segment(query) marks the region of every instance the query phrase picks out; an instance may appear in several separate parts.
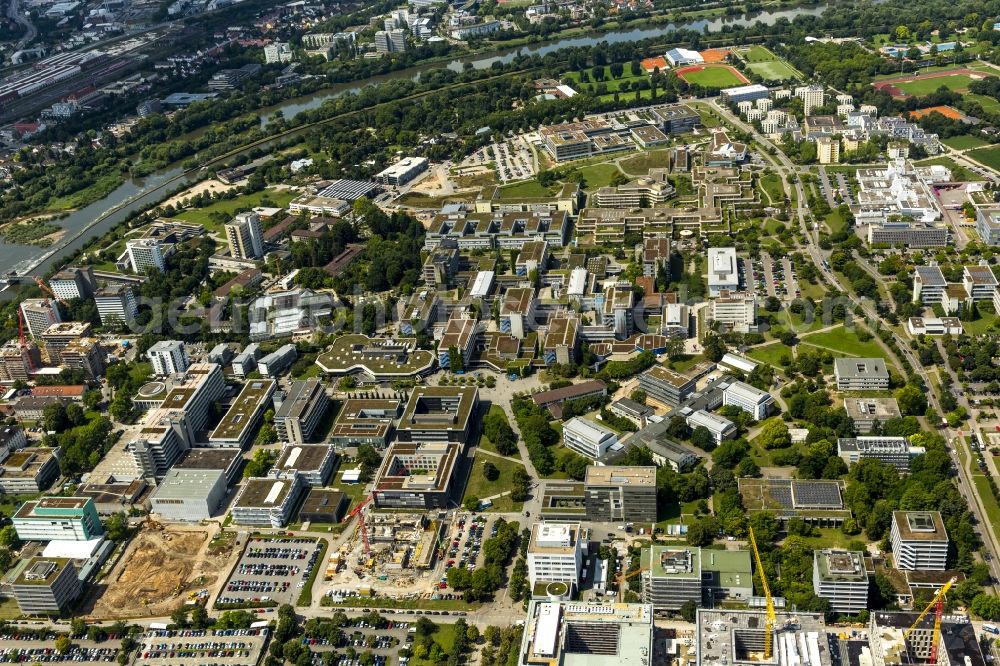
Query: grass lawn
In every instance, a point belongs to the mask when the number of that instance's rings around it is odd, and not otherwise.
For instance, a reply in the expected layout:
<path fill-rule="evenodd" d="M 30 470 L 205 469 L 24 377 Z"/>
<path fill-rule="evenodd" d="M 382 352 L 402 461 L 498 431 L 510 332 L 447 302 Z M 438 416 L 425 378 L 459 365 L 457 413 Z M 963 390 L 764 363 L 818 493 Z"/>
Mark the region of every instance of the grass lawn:
<path fill-rule="evenodd" d="M 0 620 L 8 620 L 20 617 L 22 614 L 16 600 L 12 597 L 5 597 L 0 602 Z"/>
<path fill-rule="evenodd" d="M 684 354 L 677 358 L 666 361 L 663 365 L 677 372 L 683 373 L 688 371 L 696 365 L 704 360 L 704 357 L 700 354 L 696 355 Z"/>
<path fill-rule="evenodd" d="M 455 634 L 455 624 L 437 624 L 438 629 L 431 636 L 433 641 L 439 645 L 444 653 L 448 653 L 454 648 Z M 409 663 L 413 666 L 435 666 L 436 662 L 429 659 L 423 659 L 412 656 Z"/>
<path fill-rule="evenodd" d="M 509 490 L 514 470 L 523 466 L 519 463 L 478 452 L 475 456 L 463 497 L 463 504 L 468 497 L 473 496 L 483 499 Z M 523 506 L 523 502 L 515 502 L 507 496 L 492 499 L 493 504 L 489 511 L 498 512 L 520 512 Z M 493 481 L 489 481 L 483 474 L 484 462 L 491 462 L 499 471 L 499 477 Z"/>
<path fill-rule="evenodd" d="M 978 493 L 982 500 L 982 504 L 991 523 L 994 533 L 1000 534 L 1000 507 L 989 486 L 987 479 L 983 474 L 979 473 L 978 470 L 972 474 L 972 478 Z M 971 463 L 968 467 L 972 468 Z"/>
<path fill-rule="evenodd" d="M 967 90 L 972 80 L 970 76 L 966 74 L 955 74 L 946 76 L 938 76 L 926 78 L 919 78 L 911 82 L 899 83 L 894 85 L 907 95 L 918 96 L 925 96 L 936 91 L 943 86 L 952 91 L 962 91 Z"/>
<path fill-rule="evenodd" d="M 952 175 L 954 180 L 962 182 L 968 182 L 979 178 L 972 172 L 956 163 L 953 159 L 945 156 L 928 159 L 917 162 L 917 166 L 926 166 L 938 164 L 945 166 L 952 170 Z M 972 151 L 970 155 L 974 155 L 977 151 Z"/>
<path fill-rule="evenodd" d="M 487 451 L 499 454 L 494 443 L 489 438 L 482 434 L 479 441 L 479 447 Z M 498 405 L 495 404 L 490 406 L 489 414 L 498 414 L 503 417 L 505 421 L 509 422 L 503 409 Z M 520 453 L 518 449 L 512 456 L 508 456 L 509 458 L 520 460 Z"/>
<path fill-rule="evenodd" d="M 969 135 L 958 135 L 941 140 L 946 145 L 955 150 L 963 150 L 982 147 L 990 144 L 976 137 Z"/>
<path fill-rule="evenodd" d="M 967 155 L 973 159 L 995 170 L 1000 170 L 1000 147 L 991 147 L 987 148 L 981 148 L 970 151 Z"/>
<path fill-rule="evenodd" d="M 748 353 L 750 357 L 779 369 L 783 367 L 780 362 L 780 358 L 787 355 L 790 359 L 794 357 L 791 348 L 779 342 L 769 344 L 751 349 Z"/>
<path fill-rule="evenodd" d="M 624 159 L 619 163 L 621 168 L 625 173 L 637 176 L 644 176 L 653 168 L 662 168 L 667 166 L 668 162 L 669 150 L 652 150 Z"/>
<path fill-rule="evenodd" d="M 980 318 L 974 321 L 962 322 L 963 327 L 966 333 L 970 335 L 980 335 L 985 333 L 998 321 L 998 315 L 991 313 L 981 313 Z"/>
<path fill-rule="evenodd" d="M 831 234 L 833 234 L 846 229 L 847 223 L 841 214 L 839 209 L 835 208 L 825 217 L 825 223 Z"/>
<path fill-rule="evenodd" d="M 807 547 L 817 550 L 829 548 L 846 548 L 852 540 L 858 540 L 857 536 L 852 537 L 844 534 L 837 528 L 817 528 L 818 535 L 810 537 L 804 538 Z"/>
<path fill-rule="evenodd" d="M 758 75 L 766 81 L 778 81 L 801 78 L 797 72 L 788 64 L 782 60 L 773 60 L 771 61 L 751 63 L 747 65 L 747 69 Z"/>
<path fill-rule="evenodd" d="M 845 354 L 852 357 L 871 358 L 878 357 L 885 358 L 885 354 L 874 338 L 864 342 L 858 339 L 857 335 L 858 327 L 845 328 L 840 326 L 839 328 L 819 333 L 808 334 L 800 338 L 802 342 Z"/>
<path fill-rule="evenodd" d="M 439 197 L 434 197 L 418 192 L 409 192 L 393 200 L 397 205 L 418 208 L 440 208 L 443 204 L 459 202 L 468 199 L 467 195 L 464 196 L 459 194 Z"/>
<path fill-rule="evenodd" d="M 586 182 L 586 189 L 594 189 L 609 186 L 612 180 L 620 171 L 616 165 L 611 163 L 607 163 L 583 167 L 577 170 L 583 176 Z"/>
<path fill-rule="evenodd" d="M 764 46 L 754 45 L 741 54 L 747 63 L 755 63 L 772 61 L 777 59 L 775 55 Z"/>
<path fill-rule="evenodd" d="M 348 498 L 348 505 L 347 512 L 354 508 L 358 502 L 364 499 L 366 483 L 344 483 L 339 481 L 341 472 L 348 468 L 354 469 L 354 465 L 342 465 L 334 475 L 334 479 L 327 484 L 327 488 L 338 490 L 344 493 Z"/>
<path fill-rule="evenodd" d="M 768 173 L 761 177 L 759 181 L 760 188 L 764 191 L 773 205 L 780 205 L 783 203 L 785 194 L 782 182 L 782 175 L 774 173 Z"/>
<path fill-rule="evenodd" d="M 225 223 L 232 217 L 238 208 L 248 208 L 266 205 L 261 202 L 266 198 L 273 206 L 285 208 L 294 197 L 296 193 L 286 190 L 265 189 L 266 190 L 230 199 L 219 200 L 203 208 L 184 210 L 175 217 L 191 223 L 203 224 L 208 231 L 221 232 Z M 226 220 L 220 220 L 223 215 Z"/>
<path fill-rule="evenodd" d="M 1000 113 L 1000 101 L 988 96 L 984 95 L 970 93 L 966 93 L 964 97 L 969 100 L 978 102 L 985 111 L 991 113 Z"/>
<path fill-rule="evenodd" d="M 681 75 L 684 80 L 691 84 L 699 85 L 708 88 L 724 88 L 744 85 L 744 81 L 728 66 L 722 65 L 705 65 L 703 69 L 696 71 L 687 72 Z"/>
<path fill-rule="evenodd" d="M 548 197 L 554 195 L 558 189 L 557 187 L 547 188 L 539 184 L 537 180 L 534 179 L 508 185 L 500 188 L 500 198 L 514 199 L 526 197 Z"/>
<path fill-rule="evenodd" d="M 571 80 L 570 86 L 576 89 L 589 89 L 591 85 L 596 90 L 599 85 L 604 84 L 608 92 L 612 93 L 616 91 L 631 92 L 631 85 L 633 81 L 647 79 L 649 75 L 643 72 L 636 76 L 632 75 L 628 66 L 622 75 L 619 79 L 612 78 L 609 68 L 605 66 L 604 71 L 605 76 L 603 80 L 598 80 L 593 76 L 593 72 L 589 69 L 587 71 L 589 78 L 588 82 L 580 82 L 580 72 L 569 72 L 563 76 Z"/>
<path fill-rule="evenodd" d="M 814 313 L 811 322 L 806 322 L 802 314 L 792 312 L 786 309 L 783 309 L 774 315 L 778 323 L 799 334 L 806 334 L 825 327 L 827 325 L 822 322 L 822 312 Z"/>

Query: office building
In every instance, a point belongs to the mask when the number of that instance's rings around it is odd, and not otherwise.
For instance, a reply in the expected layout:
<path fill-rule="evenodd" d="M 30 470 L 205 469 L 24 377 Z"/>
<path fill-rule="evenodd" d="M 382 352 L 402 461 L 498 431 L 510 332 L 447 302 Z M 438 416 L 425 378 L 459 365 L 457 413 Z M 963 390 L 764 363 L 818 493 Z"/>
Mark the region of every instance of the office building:
<path fill-rule="evenodd" d="M 531 395 L 532 401 L 538 406 L 544 409 L 548 409 L 556 418 L 561 418 L 561 406 L 563 402 L 596 396 L 607 396 L 607 386 L 602 380 L 587 380 L 556 389 L 537 392 Z"/>
<path fill-rule="evenodd" d="M 985 666 L 993 661 L 984 657 L 980 640 L 975 627 L 964 615 L 945 614 L 942 618 L 939 631 L 935 631 L 936 619 L 934 612 L 927 613 L 921 618 L 918 612 L 899 612 L 871 611 L 867 628 L 868 648 L 861 654 L 873 666 L 931 666 L 935 664 L 943 666 Z M 932 659 L 932 642 L 936 633 L 939 638 L 935 653 L 936 659 Z"/>
<path fill-rule="evenodd" d="M 278 384 L 272 379 L 253 379 L 246 383 L 217 426 L 211 433 L 208 439 L 209 446 L 245 449 L 249 447 L 263 419 L 263 414 L 270 406 L 272 397 Z"/>
<path fill-rule="evenodd" d="M 400 442 L 458 442 L 463 444 L 467 441 L 472 421 L 479 404 L 478 390 L 472 387 L 417 387 L 412 390 L 397 427 L 397 435 Z"/>
<path fill-rule="evenodd" d="M 69 267 L 58 272 L 49 279 L 49 286 L 56 297 L 66 300 L 91 297 L 96 289 L 96 284 L 92 267 Z"/>
<path fill-rule="evenodd" d="M 0 492 L 9 495 L 19 495 L 36 494 L 46 490 L 59 477 L 58 448 L 36 447 L 29 447 L 11 452 L 5 457 L 0 465 Z M 23 430 L 17 428 L 16 430 L 23 436 Z"/>
<path fill-rule="evenodd" d="M 299 522 L 306 522 L 324 524 L 336 524 L 341 522 L 349 504 L 347 496 L 341 492 L 336 490 L 311 487 L 308 492 L 301 506 L 298 517 Z"/>
<path fill-rule="evenodd" d="M 302 381 L 293 381 L 287 394 L 283 397 L 274 417 L 274 423 L 279 440 L 293 444 L 304 444 L 312 438 L 316 428 L 324 417 L 330 404 L 324 385 L 320 380 L 314 378 Z"/>
<path fill-rule="evenodd" d="M 56 365 L 62 363 L 61 350 L 70 343 L 81 338 L 91 337 L 91 325 L 86 322 L 62 322 L 51 326 L 40 336 L 47 356 L 51 364 Z"/>
<path fill-rule="evenodd" d="M 251 478 L 245 481 L 234 502 L 231 510 L 232 522 L 238 525 L 263 527 L 282 528 L 291 520 L 293 512 L 305 490 L 306 486 L 298 473 L 292 471 L 291 473 Z"/>
<path fill-rule="evenodd" d="M 232 221 L 224 225 L 231 256 L 237 259 L 258 259 L 263 257 L 263 233 L 261 227 L 259 214 L 251 212 L 243 212 L 235 215 Z"/>
<path fill-rule="evenodd" d="M 175 340 L 158 341 L 148 349 L 146 355 L 152 365 L 154 375 L 161 376 L 171 375 L 185 372 L 189 366 L 189 362 L 183 342 Z"/>
<path fill-rule="evenodd" d="M 687 415 L 686 420 L 687 425 L 693 430 L 700 427 L 706 429 L 712 436 L 717 444 L 725 440 L 736 436 L 737 429 L 734 423 L 719 415 L 707 411 L 703 409 L 698 409 Z"/>
<path fill-rule="evenodd" d="M 517 663 L 526 665 L 591 666 L 598 664 L 616 664 L 620 666 L 648 666 L 652 663 L 653 645 L 653 608 L 647 604 L 620 604 L 536 601 L 529 602 Z"/>
<path fill-rule="evenodd" d="M 736 292 L 739 288 L 739 270 L 735 247 L 724 247 L 720 248 L 708 248 L 708 281 L 710 297 L 719 297 L 723 291 Z"/>
<path fill-rule="evenodd" d="M 332 474 L 337 457 L 333 447 L 324 444 L 318 445 L 304 445 L 290 444 L 283 447 L 282 451 L 274 465 L 272 472 L 287 474 L 293 471 L 297 473 L 306 486 L 315 487 L 322 487 L 326 485 Z"/>
<path fill-rule="evenodd" d="M 150 496 L 150 511 L 159 515 L 162 520 L 182 522 L 196 522 L 209 519 L 216 515 L 226 495 L 227 481 L 225 473 L 221 470 L 189 469 L 170 469 Z"/>
<path fill-rule="evenodd" d="M 640 428 L 645 426 L 649 417 L 655 415 L 655 411 L 646 405 L 630 399 L 631 398 L 621 398 L 608 405 L 608 410 L 613 414 L 622 418 L 626 418 Z"/>
<path fill-rule="evenodd" d="M 152 238 L 139 238 L 126 241 L 126 251 L 132 271 L 136 273 L 147 273 L 150 269 L 164 272 L 166 268 L 164 250 L 159 240 Z"/>
<path fill-rule="evenodd" d="M 660 271 L 668 267 L 670 258 L 670 238 L 645 238 L 643 242 L 642 258 L 643 272 L 643 276 L 655 278 Z"/>
<path fill-rule="evenodd" d="M 868 596 L 869 580 L 863 552 L 823 549 L 814 551 L 813 588 L 816 595 L 829 601 L 831 612 L 853 615 L 868 608 Z"/>
<path fill-rule="evenodd" d="M 541 274 L 546 271 L 549 253 L 547 243 L 543 240 L 530 240 L 522 244 L 521 249 L 515 261 L 515 273 L 520 276 L 528 277 L 534 272 Z"/>
<path fill-rule="evenodd" d="M 275 351 L 271 353 L 261 357 L 257 361 L 257 368 L 261 375 L 268 378 L 276 377 L 290 367 L 297 358 L 297 347 L 293 344 L 286 344 Z"/>
<path fill-rule="evenodd" d="M 27 561 L 11 585 L 11 590 L 21 612 L 26 615 L 59 614 L 69 610 L 73 603 L 82 594 L 82 583 L 75 567 L 70 559 L 34 557 Z"/>
<path fill-rule="evenodd" d="M 718 296 L 711 301 L 710 318 L 713 324 L 721 325 L 730 331 L 740 333 L 746 333 L 757 332 L 756 312 L 757 308 L 756 294 L 749 292 L 731 292 L 724 289 Z"/>
<path fill-rule="evenodd" d="M 123 284 L 106 286 L 100 289 L 95 293 L 94 298 L 100 318 L 102 326 L 109 327 L 123 327 L 133 321 L 138 313 L 138 305 L 131 287 Z"/>
<path fill-rule="evenodd" d="M 753 583 L 753 568 L 751 552 L 747 550 L 718 550 L 706 548 L 701 551 L 702 590 L 705 602 L 711 606 L 716 606 L 719 602 L 728 599 L 744 603 L 754 596 Z"/>
<path fill-rule="evenodd" d="M 963 284 L 970 299 L 975 302 L 986 301 L 991 302 L 999 284 L 996 277 L 988 265 L 975 265 L 973 266 L 965 266 L 963 272 Z"/>
<path fill-rule="evenodd" d="M 876 219 L 869 222 L 868 233 L 868 241 L 869 245 L 890 247 L 903 246 L 910 248 L 922 248 L 945 247 L 948 243 L 950 228 L 944 224 L 934 221 L 902 219 L 895 217 L 887 220 Z"/>
<path fill-rule="evenodd" d="M 689 602 L 702 606 L 702 591 L 701 548 L 656 545 L 643 549 L 641 557 L 642 601 L 652 605 L 655 611 L 676 611 Z"/>
<path fill-rule="evenodd" d="M 33 338 L 39 337 L 53 325 L 62 322 L 57 303 L 53 299 L 42 299 L 27 299 L 21 302 L 21 312 L 23 316 L 26 332 Z"/>
<path fill-rule="evenodd" d="M 403 403 L 397 399 L 347 399 L 344 403 L 331 430 L 329 440 L 331 444 L 342 449 L 348 446 L 357 446 L 363 444 L 368 444 L 380 450 L 385 449 L 393 434 L 396 420 L 401 416 Z"/>
<path fill-rule="evenodd" d="M 172 465 L 171 470 L 221 471 L 224 475 L 228 485 L 233 485 L 239 481 L 244 461 L 241 450 L 233 448 L 192 448 L 187 451 Z"/>
<path fill-rule="evenodd" d="M 557 316 L 550 319 L 543 342 L 542 349 L 543 358 L 547 366 L 558 364 L 574 364 L 578 358 L 577 351 L 579 340 L 579 320 L 574 317 Z"/>
<path fill-rule="evenodd" d="M 213 363 L 195 363 L 188 366 L 183 375 L 177 375 L 167 382 L 155 381 L 141 387 L 134 399 L 137 403 L 143 399 L 147 408 L 154 410 L 159 408 L 182 412 L 193 432 L 206 429 L 209 410 L 213 403 L 224 396 L 226 385 L 221 367 Z"/>
<path fill-rule="evenodd" d="M 835 358 L 834 363 L 834 369 L 838 391 L 869 391 L 888 390 L 890 377 L 884 359 L 878 358 Z"/>
<path fill-rule="evenodd" d="M 936 511 L 893 511 L 890 537 L 896 568 L 904 570 L 933 571 L 945 571 L 946 567 L 949 539 L 940 513 Z"/>
<path fill-rule="evenodd" d="M 44 497 L 36 501 L 24 502 L 12 516 L 12 521 L 19 538 L 23 541 L 49 541 L 54 540 L 77 541 L 86 541 L 102 536 L 104 532 L 93 502 L 90 498 L 68 497 Z"/>
<path fill-rule="evenodd" d="M 577 416 L 563 424 L 563 440 L 566 447 L 587 458 L 594 461 L 601 457 L 614 445 L 618 442 L 617 434 L 613 431 L 592 421 Z"/>
<path fill-rule="evenodd" d="M 948 284 L 939 265 L 914 267 L 913 288 L 913 301 L 925 305 L 944 305 L 947 301 L 947 294 Z"/>
<path fill-rule="evenodd" d="M 102 377 L 106 368 L 107 352 L 99 338 L 85 337 L 71 341 L 60 350 L 61 364 L 67 368 L 83 370 L 88 379 L 95 381 Z"/>
<path fill-rule="evenodd" d="M 596 466 L 592 465 L 587 467 L 584 483 L 587 520 L 599 522 L 614 522 L 618 521 L 652 523 L 656 521 L 657 512 L 656 507 L 656 467 Z"/>
<path fill-rule="evenodd" d="M 740 381 L 735 381 L 723 390 L 723 404 L 737 407 L 751 415 L 753 419 L 759 421 L 766 417 L 770 408 L 774 401 L 773 397 L 767 392 Z"/>
<path fill-rule="evenodd" d="M 622 340 L 630 335 L 634 326 L 633 308 L 634 300 L 634 293 L 631 284 L 619 283 L 608 287 L 604 293 L 603 303 L 601 308 L 602 324 L 611 328 L 616 338 Z"/>
<path fill-rule="evenodd" d="M 901 414 L 895 398 L 844 398 L 844 404 L 845 410 L 854 423 L 855 432 L 864 435 L 870 433 L 877 423 L 882 424 L 893 419 L 900 418 Z"/>
<path fill-rule="evenodd" d="M 854 438 L 838 438 L 838 455 L 849 465 L 864 459 L 872 458 L 894 467 L 901 473 L 909 473 L 912 458 L 925 452 L 924 448 L 911 446 L 905 437 L 877 436 L 861 436 Z"/>
<path fill-rule="evenodd" d="M 447 322 L 438 346 L 438 364 L 441 369 L 459 371 L 471 367 L 472 358 L 478 335 L 478 323 L 475 319 L 456 317 Z M 461 367 L 452 367 L 452 352 L 457 354 L 456 361 L 461 361 Z"/>
<path fill-rule="evenodd" d="M 976 228 L 982 241 L 986 244 L 992 246 L 1000 245 L 1000 207 L 982 207 L 977 209 Z"/>
<path fill-rule="evenodd" d="M 719 609 L 698 609 L 694 641 L 697 647 L 691 666 L 713 666 L 725 663 L 740 666 L 765 663 L 771 666 L 832 666 L 833 659 L 823 614 L 780 610 L 776 613 L 775 630 L 772 636 L 772 656 L 764 660 L 766 611 L 762 609 L 740 610 L 719 607 Z"/>
<path fill-rule="evenodd" d="M 381 54 L 394 53 L 401 53 L 407 51 L 406 31 L 402 29 L 394 29 L 390 30 L 381 30 L 376 32 L 374 42 L 376 48 L 376 52 Z"/>
<path fill-rule="evenodd" d="M 373 178 L 376 182 L 389 186 L 400 187 L 408 184 L 420 175 L 428 170 L 429 162 L 426 157 L 408 157 L 399 161 L 375 175 Z"/>
<path fill-rule="evenodd" d="M 445 441 L 432 441 L 423 443 L 398 441 L 388 447 L 374 481 L 374 502 L 378 508 L 404 508 L 421 510 L 447 507 L 454 474 L 463 446 L 461 442 Z"/>
<path fill-rule="evenodd" d="M 149 413 L 141 427 L 136 428 L 134 433 L 126 444 L 125 452 L 130 456 L 135 475 L 142 478 L 161 479 L 178 459 L 194 445 L 195 437 L 183 410 L 157 409 Z"/>
<path fill-rule="evenodd" d="M 527 551 L 528 578 L 532 590 L 540 583 L 565 583 L 568 587 L 566 598 L 570 597 L 577 586 L 582 569 L 587 540 L 579 522 L 543 522 L 533 523 Z"/>
<path fill-rule="evenodd" d="M 522 340 L 531 332 L 535 330 L 536 326 L 535 296 L 533 287 L 515 287 L 507 289 L 501 301 L 499 327 L 501 332 L 510 334 L 514 337 Z"/>
<path fill-rule="evenodd" d="M 693 392 L 696 384 L 696 378 L 687 376 L 660 365 L 654 365 L 639 376 L 640 388 L 646 391 L 647 396 L 668 407 L 677 407 Z"/>

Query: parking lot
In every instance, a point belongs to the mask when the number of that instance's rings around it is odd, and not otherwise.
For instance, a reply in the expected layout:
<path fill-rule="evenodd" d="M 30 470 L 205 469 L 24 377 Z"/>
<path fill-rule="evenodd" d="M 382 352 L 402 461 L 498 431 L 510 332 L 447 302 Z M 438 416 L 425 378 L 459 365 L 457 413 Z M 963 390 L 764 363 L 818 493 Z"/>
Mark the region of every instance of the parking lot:
<path fill-rule="evenodd" d="M 386 618 L 380 627 L 371 626 L 362 618 L 351 618 L 348 625 L 338 628 L 332 623 L 318 623 L 314 632 L 307 631 L 300 642 L 314 653 L 313 662 L 318 666 L 323 663 L 325 654 L 334 651 L 341 655 L 333 664 L 340 666 L 358 666 L 358 659 L 364 652 L 371 652 L 375 659 L 375 666 L 394 666 L 401 663 L 397 651 L 414 643 L 414 623 L 407 621 L 397 621 Z M 349 650 L 353 650 L 354 658 L 343 654 Z"/>
<path fill-rule="evenodd" d="M 189 630 L 181 631 L 151 630 L 142 636 L 134 664 L 170 665 L 197 664 L 204 666 L 257 663 L 266 640 L 268 628 L 253 629 L 235 629 L 215 631 L 203 631 Z"/>
<path fill-rule="evenodd" d="M 71 648 L 66 654 L 58 655 L 54 648 L 56 637 L 54 633 L 47 636 L 11 633 L 0 636 L 0 663 L 63 663 L 72 662 L 76 664 L 100 664 L 115 663 L 119 652 L 120 637 L 100 642 L 83 639 L 73 639 Z"/>
<path fill-rule="evenodd" d="M 514 180 L 524 180 L 534 176 L 533 157 L 529 146 L 524 137 L 520 136 L 501 143 L 495 143 L 490 146 L 490 151 L 497 167 L 497 174 L 502 183 Z"/>
<path fill-rule="evenodd" d="M 443 569 L 438 584 L 440 591 L 448 589 L 446 577 L 448 569 L 452 567 L 465 567 L 472 573 L 481 562 L 481 552 L 482 542 L 496 535 L 498 527 L 496 523 L 497 517 L 489 517 L 483 513 L 473 516 L 469 514 L 459 514 L 451 526 L 448 537 L 450 542 Z"/>
<path fill-rule="evenodd" d="M 317 563 L 319 549 L 318 540 L 300 538 L 286 539 L 256 537 L 249 540 L 241 558 L 231 574 L 225 586 L 219 593 L 216 604 L 288 603 L 295 604 L 309 574 Z"/>

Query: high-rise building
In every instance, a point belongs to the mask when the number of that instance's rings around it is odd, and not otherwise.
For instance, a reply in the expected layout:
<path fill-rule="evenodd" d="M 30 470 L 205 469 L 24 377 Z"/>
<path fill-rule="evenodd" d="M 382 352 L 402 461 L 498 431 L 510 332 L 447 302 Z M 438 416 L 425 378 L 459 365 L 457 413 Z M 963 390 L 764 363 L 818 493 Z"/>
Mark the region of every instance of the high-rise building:
<path fill-rule="evenodd" d="M 49 281 L 49 286 L 57 298 L 68 300 L 92 296 L 96 288 L 96 284 L 92 267 L 86 266 L 84 267 L 69 267 L 56 273 Z"/>
<path fill-rule="evenodd" d="M 147 356 L 151 362 L 154 375 L 164 376 L 183 372 L 187 370 L 189 364 L 183 342 L 175 340 L 158 341 L 148 349 Z"/>
<path fill-rule="evenodd" d="M 835 613 L 854 614 L 868 607 L 868 596 L 869 580 L 864 559 L 864 554 L 860 552 L 842 551 L 826 549 L 814 551 L 813 587 L 816 595 L 829 601 L 831 611 Z"/>
<path fill-rule="evenodd" d="M 123 326 L 134 320 L 138 312 L 138 306 L 132 288 L 126 285 L 109 285 L 98 290 L 95 294 L 94 298 L 101 321 L 103 326 Z"/>
<path fill-rule="evenodd" d="M 144 273 L 152 269 L 164 271 L 166 267 L 164 253 L 160 241 L 154 238 L 139 238 L 126 241 L 126 248 L 132 270 L 137 273 Z"/>
<path fill-rule="evenodd" d="M 316 427 L 323 418 L 329 406 L 329 401 L 324 384 L 319 379 L 310 379 L 303 381 L 293 381 L 287 394 L 282 400 L 275 414 L 274 421 L 279 440 L 293 444 L 303 444 L 311 438 Z"/>
<path fill-rule="evenodd" d="M 268 64 L 281 64 L 293 61 L 294 54 L 289 44 L 280 42 L 275 42 L 264 47 L 265 62 Z"/>
<path fill-rule="evenodd" d="M 395 29 L 391 30 L 381 30 L 376 32 L 375 37 L 375 46 L 378 53 L 399 53 L 407 51 L 406 31 L 402 29 Z"/>
<path fill-rule="evenodd" d="M 527 551 L 528 576 L 532 588 L 538 583 L 565 583 L 569 588 L 570 593 L 578 584 L 583 562 L 584 540 L 580 523 L 537 522 L 533 525 Z"/>
<path fill-rule="evenodd" d="M 839 162 L 840 154 L 840 142 L 838 138 L 822 136 L 816 139 L 817 157 L 819 164 L 835 164 Z"/>
<path fill-rule="evenodd" d="M 19 538 L 23 541 L 87 541 L 103 535 L 104 531 L 99 519 L 94 502 L 91 498 L 71 497 L 44 497 L 36 501 L 24 502 L 11 518 Z"/>
<path fill-rule="evenodd" d="M 87 322 L 63 322 L 50 326 L 41 336 L 44 345 L 45 351 L 50 363 L 57 365 L 61 363 L 61 350 L 71 343 L 82 338 L 89 337 L 91 333 L 91 325 Z"/>
<path fill-rule="evenodd" d="M 29 381 L 33 370 L 41 366 L 41 359 L 37 344 L 28 340 L 23 348 L 17 340 L 9 340 L 0 349 L 0 378 L 13 381 Z"/>
<path fill-rule="evenodd" d="M 87 374 L 88 378 L 95 380 L 103 376 L 106 366 L 106 351 L 98 338 L 84 337 L 69 342 L 60 352 L 62 365 L 72 369 L 81 369 Z"/>
<path fill-rule="evenodd" d="M 54 324 L 61 323 L 61 316 L 56 302 L 51 299 L 27 299 L 21 303 L 21 310 L 27 332 L 31 337 L 38 337 Z"/>
<path fill-rule="evenodd" d="M 800 86 L 795 89 L 795 95 L 803 101 L 803 109 L 806 116 L 811 114 L 812 109 L 823 106 L 825 102 L 825 95 L 823 86 L 819 85 L 810 85 L 808 86 Z"/>
<path fill-rule="evenodd" d="M 226 224 L 225 228 L 231 256 L 237 259 L 257 259 L 263 257 L 263 233 L 261 228 L 259 215 L 252 212 L 243 212 L 236 215 L 231 222 Z"/>
<path fill-rule="evenodd" d="M 897 569 L 921 571 L 945 571 L 949 543 L 949 539 L 940 513 L 936 511 L 894 511 L 892 516 L 891 535 L 892 549 Z"/>

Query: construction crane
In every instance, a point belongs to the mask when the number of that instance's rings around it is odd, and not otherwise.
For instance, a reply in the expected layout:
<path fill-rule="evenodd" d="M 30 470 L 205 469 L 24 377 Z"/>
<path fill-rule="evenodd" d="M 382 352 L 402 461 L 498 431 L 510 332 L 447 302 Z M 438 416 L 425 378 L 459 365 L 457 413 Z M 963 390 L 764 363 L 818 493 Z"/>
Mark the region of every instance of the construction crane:
<path fill-rule="evenodd" d="M 763 563 L 760 556 L 752 527 L 748 527 L 750 542 L 757 566 L 766 602 L 766 620 L 764 629 L 765 633 L 764 638 L 764 659 L 769 660 L 772 655 L 773 632 L 776 625 L 777 620 L 772 597 L 770 591 Z"/>
<path fill-rule="evenodd" d="M 67 305 L 67 302 L 63 299 L 57 296 L 56 295 L 49 286 L 44 283 L 41 279 L 36 276 L 33 276 L 33 279 L 43 292 L 49 295 L 53 299 L 64 305 Z"/>
<path fill-rule="evenodd" d="M 364 514 L 362 511 L 375 496 L 373 492 L 346 515 L 342 522 L 348 522 L 357 515 L 359 518 L 359 528 L 363 543 L 364 553 L 366 557 L 370 554 L 370 544 Z"/>
<path fill-rule="evenodd" d="M 944 608 L 944 600 L 947 593 L 955 582 L 955 578 L 952 578 L 943 585 L 938 591 L 932 600 L 919 615 L 915 621 L 903 634 L 904 646 L 910 635 L 920 624 L 933 607 L 935 614 L 930 647 L 930 651 L 929 666 L 935 666 L 937 661 L 938 645 L 940 641 L 940 634 L 942 617 Z"/>
<path fill-rule="evenodd" d="M 23 310 L 18 306 L 18 323 L 19 345 L 22 355 L 26 358 L 31 374 L 34 374 L 37 370 L 30 350 L 28 346 L 24 331 L 25 325 Z"/>

